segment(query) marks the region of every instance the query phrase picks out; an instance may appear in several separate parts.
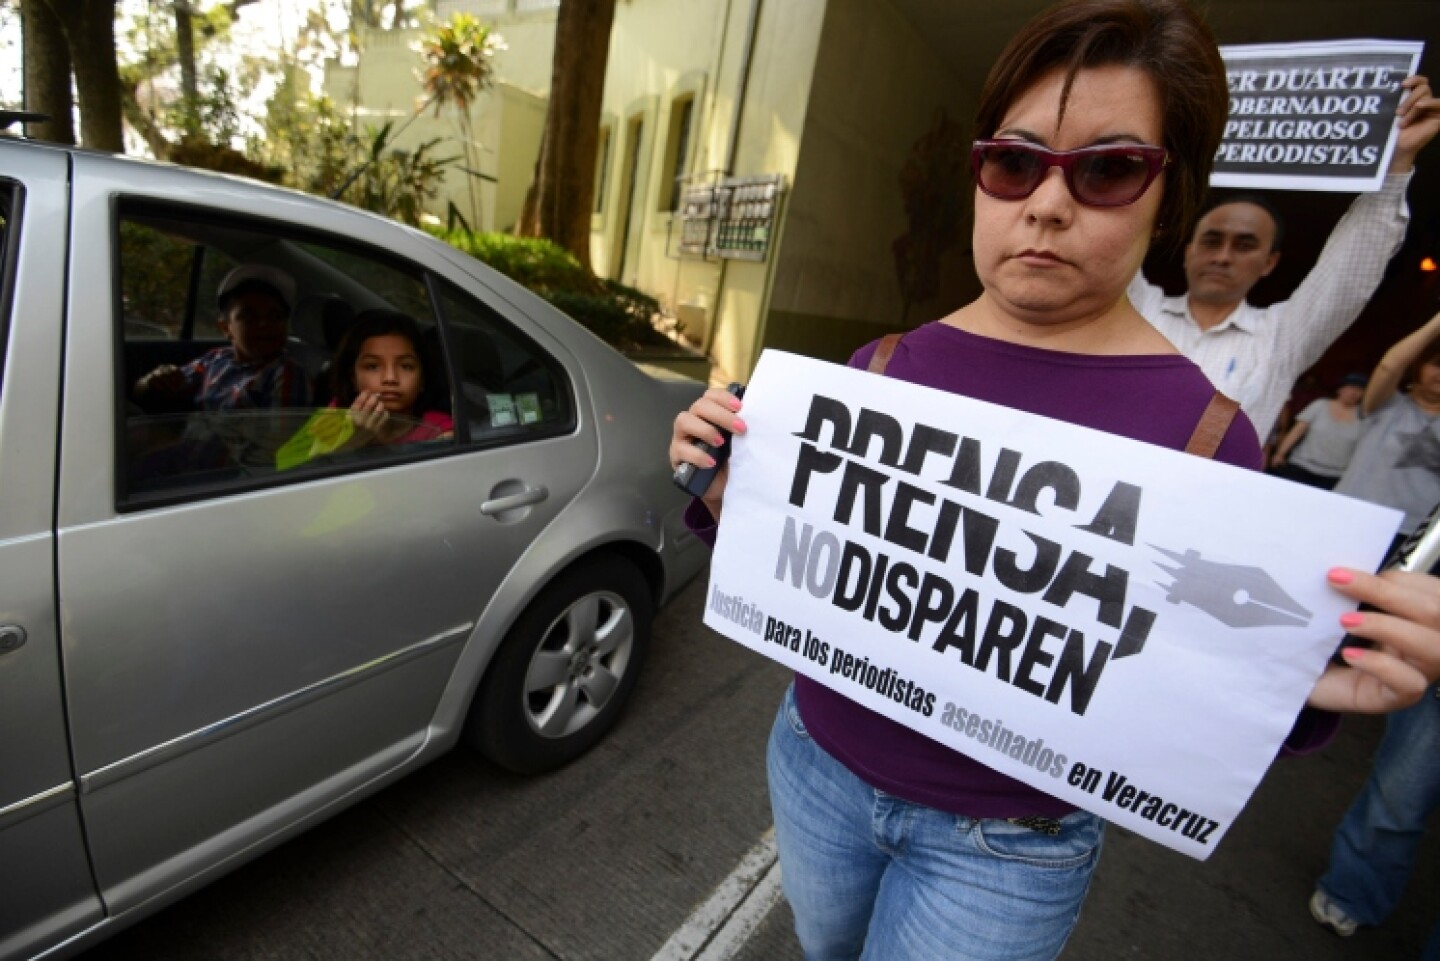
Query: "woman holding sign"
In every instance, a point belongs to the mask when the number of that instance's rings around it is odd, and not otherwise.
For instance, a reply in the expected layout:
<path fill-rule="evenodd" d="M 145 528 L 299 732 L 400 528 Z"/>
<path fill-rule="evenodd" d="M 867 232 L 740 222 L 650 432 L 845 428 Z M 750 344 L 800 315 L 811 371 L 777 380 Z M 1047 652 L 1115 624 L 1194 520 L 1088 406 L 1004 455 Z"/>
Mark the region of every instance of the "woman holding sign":
<path fill-rule="evenodd" d="M 1182 0 L 1075 0 L 1044 11 L 1011 41 L 985 83 L 976 120 L 974 260 L 984 293 L 958 312 L 906 334 L 887 359 L 886 375 L 1178 450 L 1186 448 L 1203 418 L 1211 426 L 1213 457 L 1257 470 L 1263 460 L 1255 432 L 1243 415 L 1213 421 L 1211 384 L 1133 309 L 1124 293 L 1153 240 L 1186 237 L 1222 132 L 1228 102 L 1223 64 L 1208 29 Z M 768 752 L 768 773 L 784 886 L 807 959 L 1048 959 L 1058 955 L 1076 921 L 1099 855 L 1101 819 L 993 770 L 799 675 L 775 720 Z M 1412 702 L 1440 665 L 1440 633 L 1418 623 L 1422 609 L 1434 612 L 1411 581 L 1392 582 L 1345 571 L 1331 577 L 1340 590 L 1411 618 L 1366 614 L 1349 632 L 1386 643 L 1381 650 L 1347 652 L 1349 667 L 1326 674 L 1310 697 L 1315 708 L 1384 710 Z M 669 451 L 671 465 L 714 463 L 694 442 L 721 443 L 719 429 L 744 432 L 739 399 L 713 389 L 676 419 Z M 726 475 L 723 467 L 687 518 L 702 535 L 720 521 Z M 1288 741 L 1293 750 L 1315 748 L 1333 731 L 1334 715 L 1306 710 Z M 851 366 L 875 369 L 876 344 L 855 354 Z"/>

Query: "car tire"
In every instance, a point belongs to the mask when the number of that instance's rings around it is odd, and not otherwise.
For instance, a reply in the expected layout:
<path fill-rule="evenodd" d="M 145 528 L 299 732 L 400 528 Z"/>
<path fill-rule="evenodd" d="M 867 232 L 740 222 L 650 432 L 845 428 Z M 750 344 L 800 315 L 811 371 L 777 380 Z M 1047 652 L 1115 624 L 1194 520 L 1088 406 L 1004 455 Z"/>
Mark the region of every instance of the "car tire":
<path fill-rule="evenodd" d="M 595 556 L 568 570 L 543 589 L 520 616 L 494 656 L 471 705 L 465 735 L 469 744 L 500 766 L 519 774 L 537 774 L 559 767 L 589 750 L 616 721 L 635 683 L 648 648 L 653 612 L 649 584 L 633 564 L 616 555 Z"/>

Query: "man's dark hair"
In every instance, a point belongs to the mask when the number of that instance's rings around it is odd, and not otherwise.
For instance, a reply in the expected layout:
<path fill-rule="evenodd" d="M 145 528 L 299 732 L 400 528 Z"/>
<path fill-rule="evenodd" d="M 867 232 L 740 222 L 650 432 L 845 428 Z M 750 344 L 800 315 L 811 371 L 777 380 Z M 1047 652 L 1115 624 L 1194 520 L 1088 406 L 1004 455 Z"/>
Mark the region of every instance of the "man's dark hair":
<path fill-rule="evenodd" d="M 980 96 L 975 125 L 976 138 L 992 138 L 1010 106 L 1047 73 L 1058 69 L 1064 72 L 1060 111 L 1062 118 L 1073 82 L 1079 70 L 1110 66 L 1133 67 L 1151 77 L 1161 102 L 1163 138 L 1170 159 L 1164 175 L 1164 193 L 1157 217 L 1157 237 L 1171 244 L 1183 243 L 1204 194 L 1230 106 L 1225 69 L 1213 35 L 1198 14 L 1183 0 L 1074 0 L 1054 5 L 1036 16 L 1011 40 L 990 71 Z"/>
<path fill-rule="evenodd" d="M 1275 228 L 1271 246 L 1272 252 L 1280 249 L 1286 230 L 1285 220 L 1274 203 L 1262 194 L 1250 192 L 1215 192 L 1207 195 L 1196 222 L 1212 211 L 1224 206 L 1240 203 L 1253 205 L 1264 210 L 1271 219 Z"/>

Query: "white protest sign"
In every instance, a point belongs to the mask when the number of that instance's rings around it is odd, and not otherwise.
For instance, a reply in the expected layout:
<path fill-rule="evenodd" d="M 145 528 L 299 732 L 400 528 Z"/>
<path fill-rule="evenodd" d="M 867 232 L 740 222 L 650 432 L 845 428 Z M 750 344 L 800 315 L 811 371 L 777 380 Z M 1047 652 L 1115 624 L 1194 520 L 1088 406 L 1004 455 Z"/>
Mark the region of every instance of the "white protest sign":
<path fill-rule="evenodd" d="M 736 439 L 707 598 L 705 624 L 898 722 L 1011 776 L 1198 859 L 1210 855 L 1272 761 L 1339 638 L 1338 616 L 1354 606 L 1325 584 L 1330 566 L 1376 567 L 1399 523 L 1398 512 L 1185 454 L 884 377 L 775 351 L 764 352 L 744 399 L 747 433 Z"/>
<path fill-rule="evenodd" d="M 1225 187 L 1362 192 L 1380 190 L 1396 140 L 1395 112 L 1402 96 L 1401 81 L 1417 70 L 1424 44 L 1417 41 L 1345 40 L 1338 41 L 1220 47 L 1230 91 L 1230 109 L 1222 143 L 1217 153 L 1210 184 Z"/>

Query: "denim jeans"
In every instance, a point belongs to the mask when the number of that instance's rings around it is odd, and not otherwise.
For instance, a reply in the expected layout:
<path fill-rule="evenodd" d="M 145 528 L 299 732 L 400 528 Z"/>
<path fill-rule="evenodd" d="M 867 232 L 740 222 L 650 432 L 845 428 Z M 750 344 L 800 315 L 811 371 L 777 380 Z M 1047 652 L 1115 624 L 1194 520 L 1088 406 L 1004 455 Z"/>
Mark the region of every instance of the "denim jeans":
<path fill-rule="evenodd" d="M 1388 716 L 1386 730 L 1367 781 L 1344 817 L 1333 840 L 1329 867 L 1318 886 L 1352 919 L 1363 925 L 1378 925 L 1390 915 L 1408 882 L 1429 815 L 1440 803 L 1440 703 L 1433 687 L 1416 705 Z M 1426 961 L 1440 961 L 1440 926 L 1425 953 Z"/>
<path fill-rule="evenodd" d="M 872 961 L 971 959 L 975 961 L 1037 961 L 1057 957 L 1075 924 L 1099 856 L 1104 822 L 1090 813 L 1076 812 L 1063 819 L 1055 837 L 1004 820 L 963 817 L 899 799 L 868 786 L 815 743 L 804 729 L 791 689 L 785 696 L 771 733 L 767 763 L 783 888 L 795 916 L 796 930 L 807 961 L 863 958 Z"/>

